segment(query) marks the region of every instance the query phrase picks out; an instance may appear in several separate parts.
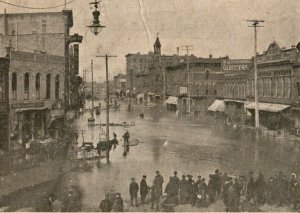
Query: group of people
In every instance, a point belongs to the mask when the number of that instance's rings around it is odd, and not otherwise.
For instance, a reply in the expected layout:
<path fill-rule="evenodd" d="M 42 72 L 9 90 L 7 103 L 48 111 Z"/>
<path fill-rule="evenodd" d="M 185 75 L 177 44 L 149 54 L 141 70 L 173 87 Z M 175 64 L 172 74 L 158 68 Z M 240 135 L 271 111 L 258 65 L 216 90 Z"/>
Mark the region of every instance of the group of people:
<path fill-rule="evenodd" d="M 258 211 L 259 207 L 267 203 L 268 205 L 289 206 L 295 210 L 299 210 L 300 206 L 300 185 L 294 172 L 289 179 L 280 172 L 275 176 L 265 180 L 263 174 L 259 173 L 256 178 L 253 172 L 249 172 L 248 175 L 236 177 L 221 172 L 217 169 L 214 174 L 210 174 L 208 181 L 200 175 L 194 180 L 192 175 L 183 175 L 179 179 L 177 171 L 170 177 L 163 192 L 164 177 L 157 170 L 152 186 L 147 185 L 147 177 L 143 175 L 139 185 L 133 177 L 129 186 L 131 206 L 138 206 L 138 195 L 140 192 L 141 200 L 141 204 L 145 204 L 148 196 L 151 201 L 151 209 L 155 208 L 159 211 L 161 206 L 166 210 L 171 209 L 180 204 L 190 204 L 197 207 L 206 207 L 221 199 L 224 203 L 227 211 Z"/>

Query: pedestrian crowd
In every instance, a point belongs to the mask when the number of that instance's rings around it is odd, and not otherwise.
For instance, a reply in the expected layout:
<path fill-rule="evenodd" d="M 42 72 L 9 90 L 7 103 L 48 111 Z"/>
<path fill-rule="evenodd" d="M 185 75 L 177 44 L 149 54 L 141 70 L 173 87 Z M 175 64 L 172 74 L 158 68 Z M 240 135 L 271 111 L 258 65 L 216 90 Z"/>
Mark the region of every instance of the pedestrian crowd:
<path fill-rule="evenodd" d="M 163 191 L 164 178 L 157 170 L 152 186 L 148 186 L 147 182 L 147 178 L 144 174 L 139 185 L 132 177 L 129 187 L 131 206 L 138 206 L 138 193 L 140 193 L 142 205 L 146 203 L 146 199 L 149 197 L 151 204 L 151 209 L 155 209 L 159 211 L 161 208 L 172 211 L 174 207 L 180 204 L 189 204 L 196 207 L 207 207 L 212 204 L 221 199 L 224 203 L 227 211 L 258 211 L 260 206 L 266 204 L 280 206 L 288 206 L 296 210 L 300 210 L 300 189 L 299 182 L 294 172 L 289 179 L 281 172 L 266 180 L 261 172 L 255 178 L 253 172 L 249 172 L 248 175 L 236 177 L 221 172 L 217 169 L 214 174 L 210 174 L 208 181 L 200 175 L 194 180 L 192 175 L 182 175 L 181 179 L 177 176 L 177 171 L 174 171 L 174 175 L 170 177 Z M 123 211 L 123 201 L 111 202 L 108 198 L 101 202 L 100 207 L 102 211 Z M 104 202 L 110 204 L 101 204 Z"/>

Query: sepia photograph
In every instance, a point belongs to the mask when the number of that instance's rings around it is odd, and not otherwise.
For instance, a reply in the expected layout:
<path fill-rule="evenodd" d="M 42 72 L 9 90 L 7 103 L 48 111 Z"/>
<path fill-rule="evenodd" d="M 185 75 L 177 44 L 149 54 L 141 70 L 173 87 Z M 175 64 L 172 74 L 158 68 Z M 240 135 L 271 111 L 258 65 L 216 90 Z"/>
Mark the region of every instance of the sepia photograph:
<path fill-rule="evenodd" d="M 300 0 L 294 0 L 0 0 L 0 212 L 300 212 Z"/>

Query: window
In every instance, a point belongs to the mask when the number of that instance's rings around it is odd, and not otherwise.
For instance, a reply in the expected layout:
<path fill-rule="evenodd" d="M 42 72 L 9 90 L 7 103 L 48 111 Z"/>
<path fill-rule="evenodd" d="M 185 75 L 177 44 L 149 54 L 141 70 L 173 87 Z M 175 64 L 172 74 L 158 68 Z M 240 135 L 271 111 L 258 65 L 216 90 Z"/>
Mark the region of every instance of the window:
<path fill-rule="evenodd" d="M 51 97 L 51 74 L 47 74 L 46 79 L 46 99 L 50 99 Z"/>
<path fill-rule="evenodd" d="M 16 73 L 12 73 L 12 99 L 15 100 L 17 99 L 17 77 Z"/>
<path fill-rule="evenodd" d="M 36 91 L 36 99 L 39 99 L 40 97 L 40 75 L 38 72 L 36 75 L 35 85 Z"/>
<path fill-rule="evenodd" d="M 29 73 L 25 73 L 24 78 L 24 99 L 27 100 L 29 99 Z"/>
<path fill-rule="evenodd" d="M 55 80 L 55 99 L 59 99 L 60 87 L 60 76 L 58 75 L 56 75 Z"/>
<path fill-rule="evenodd" d="M 290 98 L 291 96 L 291 82 L 290 78 L 286 78 L 285 81 L 285 89 L 286 93 L 285 91 L 285 97 Z"/>
<path fill-rule="evenodd" d="M 4 74 L 0 74 L 0 101 L 5 101 L 6 99 L 6 88 L 5 90 L 6 86 L 5 76 Z"/>
<path fill-rule="evenodd" d="M 209 79 L 209 70 L 207 70 L 205 71 L 206 79 L 206 80 Z"/>

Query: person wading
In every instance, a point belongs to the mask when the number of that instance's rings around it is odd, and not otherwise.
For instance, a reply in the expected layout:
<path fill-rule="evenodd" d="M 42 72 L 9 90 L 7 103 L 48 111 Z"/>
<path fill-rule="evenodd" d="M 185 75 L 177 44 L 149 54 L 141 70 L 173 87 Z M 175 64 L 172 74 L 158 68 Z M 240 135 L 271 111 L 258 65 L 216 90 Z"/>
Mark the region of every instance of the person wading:
<path fill-rule="evenodd" d="M 140 190 L 141 200 L 142 204 L 144 204 L 146 199 L 147 193 L 148 195 L 149 188 L 146 181 L 146 177 L 144 174 L 140 183 Z"/>
<path fill-rule="evenodd" d="M 139 185 L 136 183 L 134 177 L 133 179 L 132 177 L 131 182 L 129 189 L 131 201 L 131 205 L 132 207 L 135 199 L 135 206 L 137 206 L 137 198 L 139 189 Z"/>
<path fill-rule="evenodd" d="M 157 191 L 159 194 L 159 196 L 162 196 L 163 188 L 162 190 L 163 186 L 162 188 L 164 181 L 163 177 L 164 176 L 160 175 L 159 171 L 156 171 L 156 175 L 154 180 L 154 184 L 157 189 Z"/>
<path fill-rule="evenodd" d="M 106 194 L 105 197 L 105 199 L 101 201 L 100 206 L 99 204 L 99 208 L 100 208 L 102 212 L 110 212 L 112 209 L 112 204 L 110 200 L 109 199 L 109 194 Z"/>
<path fill-rule="evenodd" d="M 122 155 L 126 156 L 129 151 L 129 145 L 130 147 L 129 141 L 130 135 L 127 129 L 123 136 L 124 142 L 124 154 Z"/>

